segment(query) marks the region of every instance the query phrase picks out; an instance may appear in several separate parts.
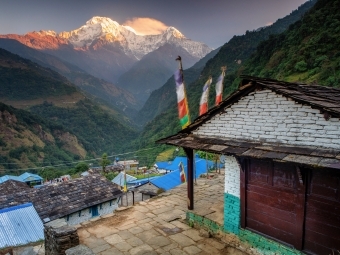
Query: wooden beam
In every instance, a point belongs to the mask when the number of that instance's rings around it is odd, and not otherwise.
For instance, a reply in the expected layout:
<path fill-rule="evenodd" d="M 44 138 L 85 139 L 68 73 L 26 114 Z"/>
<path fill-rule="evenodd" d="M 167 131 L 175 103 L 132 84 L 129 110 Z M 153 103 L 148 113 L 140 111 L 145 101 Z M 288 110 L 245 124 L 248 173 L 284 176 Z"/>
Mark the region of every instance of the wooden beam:
<path fill-rule="evenodd" d="M 193 164 L 194 156 L 193 149 L 189 148 L 183 148 L 187 156 L 187 179 L 186 177 L 187 183 L 187 201 L 189 211 L 194 209 L 194 171 Z"/>
<path fill-rule="evenodd" d="M 241 168 L 240 175 L 240 193 L 241 211 L 241 216 L 240 214 L 241 220 L 241 228 L 246 228 L 246 191 L 247 179 L 246 177 L 247 173 L 247 169 L 249 162 L 248 160 L 241 160 L 243 161 L 238 160 L 239 164 Z"/>
<path fill-rule="evenodd" d="M 297 201 L 296 208 L 297 206 L 296 215 L 296 241 L 295 245 L 294 245 L 296 249 L 301 250 L 303 249 L 304 231 L 304 227 L 305 209 L 306 205 L 305 201 L 306 195 L 306 181 L 303 180 L 303 178 L 300 167 L 296 166 L 296 179 L 297 197 Z"/>

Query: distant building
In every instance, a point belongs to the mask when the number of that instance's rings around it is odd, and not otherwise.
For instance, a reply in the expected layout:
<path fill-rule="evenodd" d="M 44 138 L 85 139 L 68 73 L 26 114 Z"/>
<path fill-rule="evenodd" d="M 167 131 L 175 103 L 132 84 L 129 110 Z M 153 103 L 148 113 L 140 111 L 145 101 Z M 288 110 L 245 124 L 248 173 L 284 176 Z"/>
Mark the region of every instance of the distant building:
<path fill-rule="evenodd" d="M 43 178 L 38 175 L 26 172 L 18 176 L 7 175 L 0 177 L 0 184 L 9 180 L 15 180 L 17 181 L 24 182 L 30 186 L 43 184 L 41 183 L 43 182 Z"/>
<path fill-rule="evenodd" d="M 115 162 L 119 165 L 125 166 L 123 167 L 127 170 L 136 170 L 138 169 L 139 161 L 135 160 L 123 160 Z"/>
<path fill-rule="evenodd" d="M 104 177 L 95 174 L 63 182 L 55 183 L 42 186 L 38 189 L 33 189 L 28 187 L 24 188 L 16 182 L 12 181 L 0 185 L 0 190 L 3 191 L 0 195 L 0 209 L 4 209 L 9 207 L 26 203 L 32 203 L 40 216 L 44 223 L 55 219 L 64 218 L 69 225 L 75 225 L 94 217 L 107 214 L 112 212 L 117 208 L 122 192 L 118 189 L 109 181 Z"/>

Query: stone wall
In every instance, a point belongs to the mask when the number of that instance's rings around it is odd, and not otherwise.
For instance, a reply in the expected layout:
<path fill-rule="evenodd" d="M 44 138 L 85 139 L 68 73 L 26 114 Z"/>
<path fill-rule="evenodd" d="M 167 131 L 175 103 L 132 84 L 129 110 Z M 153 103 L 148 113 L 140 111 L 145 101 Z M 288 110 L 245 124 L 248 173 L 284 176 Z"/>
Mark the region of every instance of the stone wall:
<path fill-rule="evenodd" d="M 313 109 L 309 106 L 297 103 L 291 99 L 280 95 L 268 90 L 263 90 L 250 93 L 249 95 L 242 98 L 236 103 L 229 108 L 225 108 L 226 112 L 222 114 L 214 116 L 211 120 L 199 127 L 194 133 L 195 135 L 210 136 L 216 136 L 228 138 L 245 139 L 259 141 L 265 141 L 275 143 L 279 143 L 304 146 L 319 146 L 329 148 L 340 148 L 340 122 L 339 118 L 332 118 L 325 120 L 324 116 L 318 109 Z"/>
<path fill-rule="evenodd" d="M 44 227 L 45 243 L 45 255 L 64 255 L 66 250 L 75 246 L 79 245 L 79 238 L 77 233 L 77 229 L 73 227 L 67 225 L 65 221 L 61 219 L 47 223 Z"/>

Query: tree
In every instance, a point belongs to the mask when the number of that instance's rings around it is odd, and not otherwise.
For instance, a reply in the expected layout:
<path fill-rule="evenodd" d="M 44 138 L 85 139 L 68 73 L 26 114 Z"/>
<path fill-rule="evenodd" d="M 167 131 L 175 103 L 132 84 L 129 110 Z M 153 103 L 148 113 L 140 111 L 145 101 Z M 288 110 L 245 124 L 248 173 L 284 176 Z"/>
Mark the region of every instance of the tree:
<path fill-rule="evenodd" d="M 78 163 L 75 167 L 75 173 L 84 172 L 88 170 L 89 169 L 89 165 L 88 164 L 84 162 L 82 162 Z"/>
<path fill-rule="evenodd" d="M 102 167 L 103 171 L 105 171 L 106 166 L 110 164 L 111 163 L 109 159 L 108 158 L 107 153 L 104 153 L 102 156 L 102 158 L 100 164 Z"/>

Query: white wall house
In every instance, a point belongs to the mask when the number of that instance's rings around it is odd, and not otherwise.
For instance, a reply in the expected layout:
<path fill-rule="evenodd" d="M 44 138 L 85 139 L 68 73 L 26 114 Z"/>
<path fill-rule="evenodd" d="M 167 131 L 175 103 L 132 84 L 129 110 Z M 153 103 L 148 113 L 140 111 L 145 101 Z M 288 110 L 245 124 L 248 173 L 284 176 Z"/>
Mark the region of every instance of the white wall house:
<path fill-rule="evenodd" d="M 255 251 L 264 254 L 332 254 L 332 250 L 340 250 L 340 219 L 335 209 L 340 207 L 340 89 L 329 88 L 315 85 L 296 84 L 252 77 L 245 77 L 237 91 L 194 121 L 191 125 L 177 134 L 159 141 L 159 142 L 183 147 L 188 152 L 197 149 L 225 155 L 224 216 L 224 225 L 219 228 L 222 232 L 236 236 L 241 243 L 245 243 Z M 199 222 L 205 222 L 203 218 Z M 188 190 L 190 185 L 188 180 Z"/>

